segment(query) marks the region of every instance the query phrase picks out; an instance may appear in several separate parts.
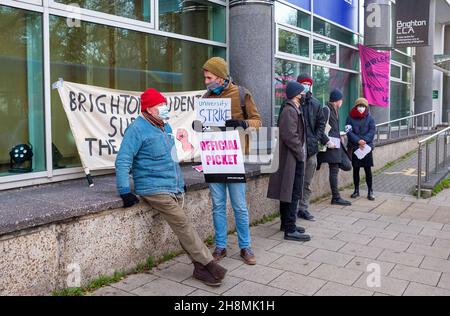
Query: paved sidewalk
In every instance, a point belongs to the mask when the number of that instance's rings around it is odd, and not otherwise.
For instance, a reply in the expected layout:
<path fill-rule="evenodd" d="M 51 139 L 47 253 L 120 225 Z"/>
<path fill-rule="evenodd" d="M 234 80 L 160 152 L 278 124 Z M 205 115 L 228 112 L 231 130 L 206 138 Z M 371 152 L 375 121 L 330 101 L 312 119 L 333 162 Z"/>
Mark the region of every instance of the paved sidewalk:
<path fill-rule="evenodd" d="M 279 229 L 279 219 L 252 229 L 253 242 L 258 261 L 256 266 L 247 266 L 240 260 L 236 235 L 229 236 L 229 255 L 221 262 L 229 271 L 223 285 L 218 288 L 210 288 L 192 278 L 193 267 L 185 254 L 156 268 L 150 273 L 131 276 L 121 282 L 98 290 L 93 295 L 133 295 L 146 296 L 163 295 L 186 296 L 212 296 L 216 295 L 231 296 L 277 296 L 292 295 L 296 296 L 345 295 L 365 296 L 380 295 L 402 296 L 415 295 L 450 295 L 450 189 L 436 197 L 426 200 L 417 200 L 410 196 L 380 193 L 374 203 L 362 198 L 355 201 L 353 206 L 344 208 L 331 206 L 328 201 L 313 205 L 312 210 L 318 222 L 298 222 L 313 235 L 313 241 L 305 243 L 285 241 Z M 368 274 L 367 267 L 373 263 L 379 264 L 381 275 L 381 287 L 367 287 Z M 352 192 L 346 191 L 343 196 L 348 197 Z"/>

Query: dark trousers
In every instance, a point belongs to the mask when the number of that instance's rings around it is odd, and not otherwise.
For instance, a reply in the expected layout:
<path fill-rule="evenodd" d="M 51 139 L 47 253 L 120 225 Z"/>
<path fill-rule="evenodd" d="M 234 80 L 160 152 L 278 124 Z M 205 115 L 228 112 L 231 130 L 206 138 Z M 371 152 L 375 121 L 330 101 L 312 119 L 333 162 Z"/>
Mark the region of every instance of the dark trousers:
<path fill-rule="evenodd" d="M 291 233 L 295 232 L 296 228 L 296 224 L 298 205 L 303 196 L 303 190 L 305 170 L 305 166 L 304 162 L 297 162 L 295 174 L 295 178 L 293 190 L 291 203 L 284 202 L 280 202 L 281 227 L 284 227 L 286 233 Z"/>
<path fill-rule="evenodd" d="M 373 178 L 372 171 L 370 167 L 366 167 L 364 168 L 366 176 L 366 181 L 369 191 L 372 190 L 373 186 Z M 356 189 L 359 189 L 360 183 L 360 168 L 355 168 L 354 166 L 353 172 L 353 176 L 354 184 Z"/>
<path fill-rule="evenodd" d="M 330 186 L 332 193 L 333 200 L 334 199 L 339 199 L 340 197 L 339 186 L 338 181 L 340 166 L 339 164 L 329 164 L 329 178 Z"/>

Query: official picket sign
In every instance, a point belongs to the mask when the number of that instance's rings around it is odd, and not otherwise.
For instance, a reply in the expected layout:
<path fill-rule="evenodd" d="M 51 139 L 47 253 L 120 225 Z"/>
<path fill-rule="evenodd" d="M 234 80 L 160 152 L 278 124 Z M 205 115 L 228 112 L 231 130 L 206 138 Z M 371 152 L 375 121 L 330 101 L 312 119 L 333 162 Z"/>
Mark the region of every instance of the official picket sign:
<path fill-rule="evenodd" d="M 97 170 L 114 169 L 116 156 L 118 152 L 126 129 L 140 114 L 140 98 L 141 92 L 122 91 L 62 81 L 56 84 L 65 111 L 69 122 L 84 169 Z M 194 105 L 196 99 L 201 98 L 205 91 L 193 91 L 192 92 L 162 93 L 167 99 L 170 110 L 170 118 L 168 122 L 173 129 L 178 159 L 182 161 L 189 161 L 200 156 L 199 141 L 197 133 L 193 131 L 192 124 L 196 114 Z"/>
<path fill-rule="evenodd" d="M 226 121 L 231 119 L 231 99 L 213 98 L 205 99 L 195 99 L 195 105 L 197 116 L 197 120 L 201 121 L 204 126 L 217 127 L 224 127 Z"/>
<path fill-rule="evenodd" d="M 238 183 L 245 182 L 245 172 L 244 159 L 238 131 L 228 131 L 226 132 L 211 132 L 203 133 L 200 143 L 203 170 L 205 177 L 205 181 L 208 183 L 215 183 L 234 182 Z"/>

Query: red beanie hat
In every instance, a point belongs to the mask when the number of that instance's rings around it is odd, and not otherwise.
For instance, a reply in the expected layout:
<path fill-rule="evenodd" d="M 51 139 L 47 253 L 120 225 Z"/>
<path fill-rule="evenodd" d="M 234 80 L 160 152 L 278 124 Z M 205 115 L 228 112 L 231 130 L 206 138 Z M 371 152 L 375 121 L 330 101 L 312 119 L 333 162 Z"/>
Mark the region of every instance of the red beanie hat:
<path fill-rule="evenodd" d="M 148 108 L 151 108 L 162 103 L 167 103 L 167 99 L 159 92 L 155 89 L 151 88 L 147 90 L 141 95 L 141 112 L 145 112 Z"/>
<path fill-rule="evenodd" d="M 297 82 L 301 84 L 305 83 L 309 83 L 311 85 L 315 84 L 314 83 L 314 81 L 309 74 L 305 73 L 303 74 L 302 74 L 297 78 Z"/>

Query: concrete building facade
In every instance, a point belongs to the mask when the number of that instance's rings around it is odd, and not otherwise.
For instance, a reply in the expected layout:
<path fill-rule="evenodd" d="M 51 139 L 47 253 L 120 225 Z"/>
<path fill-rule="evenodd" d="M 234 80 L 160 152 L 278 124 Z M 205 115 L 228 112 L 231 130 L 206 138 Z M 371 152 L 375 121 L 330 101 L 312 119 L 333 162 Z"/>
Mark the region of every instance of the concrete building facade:
<path fill-rule="evenodd" d="M 325 106 L 330 91 L 335 88 L 343 89 L 345 100 L 342 113 L 345 117 L 356 99 L 361 95 L 360 63 L 357 44 L 363 44 L 364 26 L 364 0 L 161 0 L 117 1 L 113 6 L 98 1 L 54 0 L 0 0 L 0 160 L 0 190 L 83 177 L 75 144 L 57 92 L 51 89 L 51 83 L 63 78 L 68 81 L 123 90 L 141 91 L 150 86 L 165 92 L 188 91 L 204 89 L 201 66 L 211 56 L 220 56 L 228 60 L 232 77 L 235 81 L 251 90 L 262 115 L 264 126 L 275 126 L 287 81 L 294 80 L 300 73 L 308 73 L 314 78 L 313 94 Z M 425 48 L 392 50 L 390 92 L 391 106 L 387 108 L 372 107 L 372 111 L 378 123 L 436 109 L 438 122 L 446 122 L 450 101 L 449 60 L 450 56 L 450 4 L 447 0 L 431 0 L 431 6 L 434 44 Z M 20 144 L 30 144 L 33 149 L 33 170 L 17 173 L 10 169 L 10 149 Z"/>

